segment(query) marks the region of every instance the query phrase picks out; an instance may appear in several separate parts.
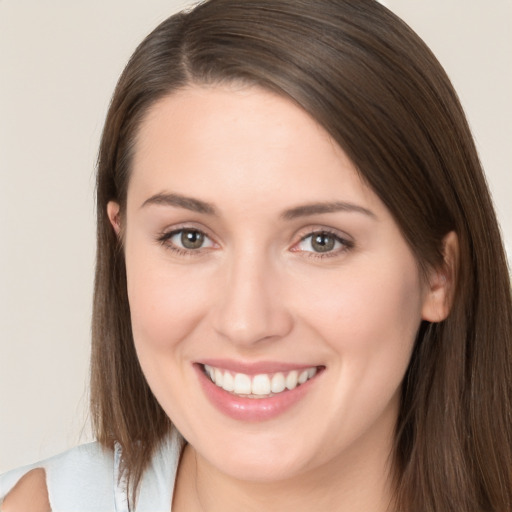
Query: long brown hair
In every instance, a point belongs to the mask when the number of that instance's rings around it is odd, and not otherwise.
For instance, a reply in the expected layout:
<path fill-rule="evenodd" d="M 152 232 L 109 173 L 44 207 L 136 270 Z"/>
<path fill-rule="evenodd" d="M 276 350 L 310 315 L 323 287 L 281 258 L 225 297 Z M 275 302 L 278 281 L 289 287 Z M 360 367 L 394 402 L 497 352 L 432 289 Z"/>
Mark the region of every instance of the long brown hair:
<path fill-rule="evenodd" d="M 363 177 L 389 209 L 423 269 L 443 264 L 443 237 L 452 230 L 458 234 L 460 253 L 452 312 L 443 323 L 421 325 L 403 387 L 401 408 L 395 434 L 394 477 L 397 511 L 486 511 L 503 512 L 512 510 L 512 310 L 509 276 L 497 221 L 467 121 L 446 73 L 421 39 L 397 17 L 373 0 L 210 0 L 189 11 L 172 16 L 153 31 L 136 50 L 117 84 L 105 125 L 99 155 L 97 185 L 97 260 L 94 304 L 91 391 L 92 416 L 97 439 L 106 446 L 122 445 L 126 474 L 133 492 L 154 450 L 172 425 L 147 385 L 136 357 L 131 331 L 123 249 L 109 223 L 105 207 L 111 199 L 125 207 L 134 143 L 142 118 L 158 99 L 190 84 L 220 84 L 234 81 L 256 85 L 286 96 L 316 119 L 347 153 Z"/>

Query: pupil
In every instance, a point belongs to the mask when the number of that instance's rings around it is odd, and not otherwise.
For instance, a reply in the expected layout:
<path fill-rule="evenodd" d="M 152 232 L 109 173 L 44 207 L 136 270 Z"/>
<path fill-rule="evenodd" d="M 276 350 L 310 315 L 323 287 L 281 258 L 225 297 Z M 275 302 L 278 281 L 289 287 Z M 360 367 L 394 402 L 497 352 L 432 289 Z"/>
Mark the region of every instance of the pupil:
<path fill-rule="evenodd" d="M 184 230 L 181 235 L 181 242 L 184 247 L 188 249 L 196 249 L 201 247 L 204 241 L 204 235 L 197 231 Z"/>
<path fill-rule="evenodd" d="M 312 245 L 313 249 L 317 252 L 326 252 L 330 251 L 334 248 L 335 242 L 334 238 L 330 235 L 326 233 L 321 233 L 314 236 L 312 241 Z"/>

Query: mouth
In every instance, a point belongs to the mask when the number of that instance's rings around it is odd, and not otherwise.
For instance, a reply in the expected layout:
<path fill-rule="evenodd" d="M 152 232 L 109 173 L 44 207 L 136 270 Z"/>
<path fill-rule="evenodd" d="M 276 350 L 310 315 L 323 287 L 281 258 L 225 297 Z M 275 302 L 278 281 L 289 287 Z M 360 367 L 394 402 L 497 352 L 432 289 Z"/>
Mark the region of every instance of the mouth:
<path fill-rule="evenodd" d="M 277 363 L 239 364 L 232 361 L 212 360 L 194 364 L 203 391 L 209 402 L 220 412 L 224 415 L 238 421 L 249 422 L 256 422 L 265 421 L 277 418 L 304 401 L 314 387 L 326 368 L 325 366 L 290 365 Z"/>
<path fill-rule="evenodd" d="M 295 369 L 290 371 L 269 373 L 259 373 L 255 375 L 251 375 L 244 373 L 239 373 L 205 364 L 202 367 L 203 371 L 213 384 L 222 389 L 237 396 L 245 398 L 256 399 L 271 398 L 281 393 L 292 390 L 304 384 L 316 376 L 321 367 L 313 366 L 299 370 Z"/>

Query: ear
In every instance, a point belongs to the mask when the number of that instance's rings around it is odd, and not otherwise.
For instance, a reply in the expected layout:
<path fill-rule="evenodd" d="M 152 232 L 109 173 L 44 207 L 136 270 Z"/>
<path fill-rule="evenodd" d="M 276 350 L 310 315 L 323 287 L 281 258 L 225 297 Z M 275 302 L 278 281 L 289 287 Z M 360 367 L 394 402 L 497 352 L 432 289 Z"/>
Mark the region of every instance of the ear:
<path fill-rule="evenodd" d="M 120 236 L 121 230 L 120 207 L 118 203 L 113 201 L 109 201 L 107 205 L 107 214 L 111 224 L 115 231 L 116 235 Z"/>
<path fill-rule="evenodd" d="M 438 268 L 433 269 L 429 276 L 429 280 L 427 284 L 426 297 L 423 304 L 422 313 L 422 319 L 435 323 L 440 322 L 446 319 L 452 307 L 456 284 L 459 255 L 459 246 L 457 234 L 452 230 L 443 238 L 443 264 Z"/>

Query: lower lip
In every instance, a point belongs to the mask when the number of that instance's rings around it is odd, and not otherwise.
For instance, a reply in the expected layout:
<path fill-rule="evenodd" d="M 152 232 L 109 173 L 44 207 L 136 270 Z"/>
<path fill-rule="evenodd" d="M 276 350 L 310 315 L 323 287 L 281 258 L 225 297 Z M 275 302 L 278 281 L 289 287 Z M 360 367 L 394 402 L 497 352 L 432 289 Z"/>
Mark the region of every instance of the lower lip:
<path fill-rule="evenodd" d="M 213 383 L 210 378 L 206 376 L 201 365 L 194 365 L 199 377 L 200 383 L 206 395 L 212 404 L 222 413 L 236 420 L 251 422 L 258 422 L 272 419 L 282 414 L 291 408 L 301 400 L 315 383 L 320 372 L 304 383 L 291 390 L 284 391 L 268 398 L 251 398 L 241 397 L 226 391 Z"/>

